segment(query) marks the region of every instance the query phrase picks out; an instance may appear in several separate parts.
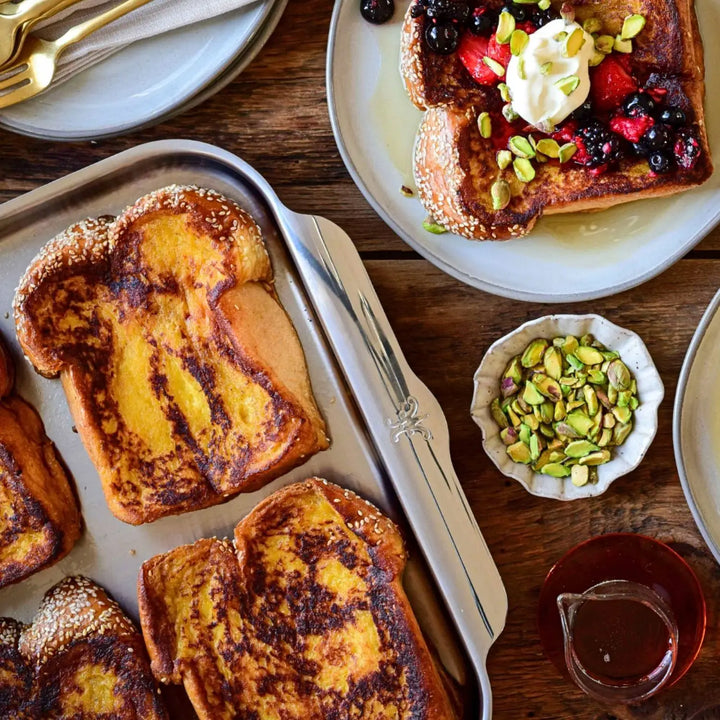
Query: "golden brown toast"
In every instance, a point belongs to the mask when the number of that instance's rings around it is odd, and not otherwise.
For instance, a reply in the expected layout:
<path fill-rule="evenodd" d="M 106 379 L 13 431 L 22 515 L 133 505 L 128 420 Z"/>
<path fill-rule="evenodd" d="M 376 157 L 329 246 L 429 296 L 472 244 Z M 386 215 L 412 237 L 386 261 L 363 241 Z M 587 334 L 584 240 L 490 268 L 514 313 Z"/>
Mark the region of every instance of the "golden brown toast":
<path fill-rule="evenodd" d="M 692 168 L 675 167 L 671 172 L 650 172 L 647 158 L 638 156 L 624 139 L 619 140 L 628 151 L 604 173 L 580 164 L 581 154 L 561 165 L 557 160 L 534 164 L 535 178 L 521 183 L 511 166 L 501 170 L 497 162 L 497 150 L 506 148 L 509 135 L 533 135 L 535 141 L 547 136 L 520 120 L 509 125 L 502 113 L 504 102 L 496 86 L 477 84 L 456 53 L 442 54 L 430 50 L 424 37 L 427 20 L 424 15 L 413 16 L 413 2 L 408 8 L 403 25 L 401 47 L 401 69 L 410 100 L 426 112 L 421 123 L 414 152 L 414 171 L 420 202 L 434 220 L 448 230 L 471 239 L 504 239 L 527 234 L 542 215 L 602 209 L 627 201 L 673 194 L 704 182 L 713 172 L 704 118 L 704 73 L 702 47 L 692 0 L 609 0 L 601 2 L 579 2 L 574 9 L 579 23 L 592 16 L 602 21 L 602 33 L 613 36 L 620 32 L 625 17 L 636 13 L 644 16 L 647 24 L 633 41 L 633 51 L 624 57 L 640 89 L 658 91 L 667 103 L 682 109 L 688 115 L 688 128 L 698 142 L 700 153 Z M 499 179 L 509 183 L 510 203 L 499 208 L 493 203 L 491 188 Z M 489 138 L 482 137 L 478 124 L 479 113 L 489 112 L 493 135 Z M 498 10 L 501 2 L 470 2 L 471 7 L 484 6 Z M 561 145 L 570 138 L 558 139 Z"/>
<path fill-rule="evenodd" d="M 68 553 L 80 535 L 80 516 L 76 497 L 53 444 L 46 435 L 42 421 L 33 408 L 14 393 L 0 398 L 0 587 L 20 581 L 29 575 L 55 563 Z M 0 389 L 9 394 L 12 389 L 13 367 L 7 351 L 0 338 Z"/>
<path fill-rule="evenodd" d="M 118 605 L 96 584 L 84 577 L 68 577 L 48 591 L 31 625 L 21 628 L 13 619 L 0 618 L 0 716 L 33 720 L 167 720 L 167 714 L 152 676 L 146 651 L 140 634 Z"/>
<path fill-rule="evenodd" d="M 274 294 L 271 263 L 255 220 L 229 200 L 214 191 L 174 185 L 144 196 L 114 220 L 104 218 L 78 223 L 50 242 L 33 262 L 22 279 L 15 298 L 16 325 L 21 346 L 38 371 L 47 377 L 60 374 L 77 428 L 100 476 L 110 509 L 119 519 L 135 524 L 216 504 L 238 493 L 254 490 L 327 446 L 324 422 L 314 402 L 302 349 L 291 322 Z"/>
<path fill-rule="evenodd" d="M 254 717 L 290 720 L 352 718 L 367 720 L 449 719 L 455 716 L 402 587 L 401 576 L 407 557 L 398 529 L 374 507 L 351 492 L 316 478 L 288 486 L 262 501 L 235 529 L 235 548 L 227 541 L 207 538 L 145 561 L 139 576 L 139 602 L 142 627 L 156 677 L 163 683 L 183 683 L 201 720 L 227 720 Z"/>

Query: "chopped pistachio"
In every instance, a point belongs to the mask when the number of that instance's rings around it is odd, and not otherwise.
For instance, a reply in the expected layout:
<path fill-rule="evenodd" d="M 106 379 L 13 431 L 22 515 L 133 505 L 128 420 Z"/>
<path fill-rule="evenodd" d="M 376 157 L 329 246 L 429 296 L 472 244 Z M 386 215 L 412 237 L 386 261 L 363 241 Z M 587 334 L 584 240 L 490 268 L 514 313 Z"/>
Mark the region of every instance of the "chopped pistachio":
<path fill-rule="evenodd" d="M 509 102 L 511 99 L 509 88 L 506 83 L 499 83 L 497 86 L 501 96 L 501 99 L 505 102 Z"/>
<path fill-rule="evenodd" d="M 549 138 L 541 138 L 537 144 L 537 151 L 551 158 L 558 158 L 560 147 L 556 140 Z"/>
<path fill-rule="evenodd" d="M 577 146 L 573 142 L 569 142 L 560 146 L 558 156 L 560 163 L 564 163 L 571 159 L 577 150 Z"/>
<path fill-rule="evenodd" d="M 574 465 L 571 469 L 571 481 L 574 486 L 581 487 L 587 484 L 589 479 L 589 469 L 587 466 L 579 465 Z"/>
<path fill-rule="evenodd" d="M 483 138 L 490 138 L 492 133 L 492 125 L 491 118 L 488 112 L 481 112 L 478 117 L 477 122 L 480 133 Z"/>
<path fill-rule="evenodd" d="M 506 11 L 502 11 L 499 16 L 496 34 L 496 39 L 498 43 L 505 44 L 509 42 L 512 34 L 515 29 L 516 23 L 514 16 L 510 13 Z"/>
<path fill-rule="evenodd" d="M 425 219 L 422 224 L 423 228 L 427 231 L 434 234 L 442 234 L 447 232 L 446 228 L 440 224 L 431 219 Z"/>
<path fill-rule="evenodd" d="M 517 56 L 521 55 L 521 54 L 529 42 L 529 37 L 527 33 L 520 29 L 513 30 L 510 40 L 510 47 L 512 55 Z"/>
<path fill-rule="evenodd" d="M 564 39 L 562 53 L 564 57 L 575 57 L 585 43 L 585 34 L 582 28 L 578 27 Z"/>
<path fill-rule="evenodd" d="M 500 63 L 494 59 L 487 56 L 483 57 L 483 61 L 498 77 L 502 77 L 505 73 L 505 67 Z"/>
<path fill-rule="evenodd" d="M 584 21 L 582 26 L 585 31 L 590 34 L 597 33 L 602 29 L 602 23 L 599 19 L 594 17 L 590 17 Z"/>
<path fill-rule="evenodd" d="M 595 47 L 597 51 L 606 55 L 612 52 L 615 40 L 613 36 L 607 35 L 600 35 L 595 38 Z"/>
<path fill-rule="evenodd" d="M 515 111 L 510 103 L 503 106 L 502 111 L 503 116 L 507 121 L 511 123 L 518 119 L 519 115 Z"/>
<path fill-rule="evenodd" d="M 551 4 L 550 0 L 539 0 L 538 5 L 539 9 L 541 10 L 545 10 L 549 9 Z"/>
<path fill-rule="evenodd" d="M 646 21 L 644 16 L 639 14 L 635 14 L 628 16 L 624 19 L 620 35 L 621 39 L 628 40 L 637 36 L 645 26 Z"/>
<path fill-rule="evenodd" d="M 510 150 L 504 150 L 499 150 L 496 154 L 496 160 L 498 167 L 502 170 L 506 169 L 512 161 L 512 154 Z"/>
<path fill-rule="evenodd" d="M 518 179 L 522 182 L 527 183 L 532 181 L 535 177 L 535 170 L 528 159 L 518 157 L 513 162 L 513 168 Z"/>
<path fill-rule="evenodd" d="M 540 66 L 540 73 L 543 75 L 548 75 L 552 70 L 553 65 L 552 61 L 547 61 Z"/>
<path fill-rule="evenodd" d="M 627 54 L 631 53 L 633 49 L 632 42 L 630 39 L 623 39 L 619 34 L 614 38 L 613 49 L 617 52 Z"/>
<path fill-rule="evenodd" d="M 606 57 L 603 53 L 596 50 L 591 57 L 588 62 L 589 67 L 595 67 L 602 63 Z"/>
<path fill-rule="evenodd" d="M 570 95 L 579 86 L 580 80 L 577 75 L 569 75 L 558 80 L 553 84 L 566 95 Z"/>
<path fill-rule="evenodd" d="M 510 202 L 511 198 L 510 185 L 503 179 L 498 179 L 493 184 L 491 188 L 491 194 L 493 209 L 497 211 L 504 209 Z"/>
<path fill-rule="evenodd" d="M 518 157 L 523 158 L 534 158 L 535 152 L 529 140 L 521 135 L 511 136 L 508 142 L 508 146 L 512 153 Z"/>

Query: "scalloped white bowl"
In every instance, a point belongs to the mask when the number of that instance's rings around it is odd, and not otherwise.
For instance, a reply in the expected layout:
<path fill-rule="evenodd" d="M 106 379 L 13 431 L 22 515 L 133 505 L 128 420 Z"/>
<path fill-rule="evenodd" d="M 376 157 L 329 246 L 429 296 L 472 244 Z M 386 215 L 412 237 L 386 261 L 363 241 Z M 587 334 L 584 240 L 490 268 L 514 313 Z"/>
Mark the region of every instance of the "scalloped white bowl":
<path fill-rule="evenodd" d="M 533 495 L 561 500 L 572 500 L 602 494 L 615 479 L 630 472 L 638 466 L 651 444 L 657 430 L 657 410 L 664 396 L 664 386 L 645 344 L 636 333 L 620 327 L 595 314 L 578 315 L 556 314 L 529 321 L 491 345 L 474 375 L 474 391 L 471 409 L 472 417 L 482 432 L 484 450 L 499 470 L 504 474 L 517 480 Z M 598 482 L 575 487 L 568 478 L 556 478 L 535 472 L 527 465 L 516 463 L 507 455 L 506 448 L 500 437 L 500 429 L 490 413 L 490 404 L 499 394 L 499 380 L 511 358 L 523 351 L 530 341 L 536 338 L 551 339 L 558 336 L 573 335 L 578 336 L 591 332 L 606 348 L 617 351 L 636 379 L 640 404 L 634 414 L 634 427 L 625 442 L 613 450 L 612 460 L 598 467 Z"/>

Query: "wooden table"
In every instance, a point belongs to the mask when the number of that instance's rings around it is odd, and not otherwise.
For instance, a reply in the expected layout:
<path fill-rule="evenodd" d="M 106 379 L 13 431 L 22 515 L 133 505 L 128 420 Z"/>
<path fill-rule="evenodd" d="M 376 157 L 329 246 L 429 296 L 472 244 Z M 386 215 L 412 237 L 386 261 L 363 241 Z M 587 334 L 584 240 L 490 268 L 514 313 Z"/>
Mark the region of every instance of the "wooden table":
<path fill-rule="evenodd" d="M 349 177 L 336 148 L 328 117 L 325 92 L 325 52 L 332 5 L 330 0 L 291 1 L 278 28 L 254 62 L 229 86 L 199 107 L 151 129 L 115 139 L 71 144 L 33 140 L 5 132 L 0 139 L 3 173 L 0 182 L 0 200 L 6 200 L 139 143 L 164 138 L 188 138 L 214 143 L 242 157 L 266 177 L 285 204 L 295 211 L 321 214 L 345 228 L 356 244 L 410 364 L 439 400 L 449 422 L 453 461 L 505 583 L 510 604 L 506 627 L 490 653 L 489 669 L 494 695 L 494 717 L 500 720 L 611 720 L 617 718 L 683 720 L 711 701 L 720 703 L 720 571 L 696 528 L 680 486 L 674 460 L 671 432 L 673 399 L 683 356 L 701 315 L 720 284 L 720 231 L 714 232 L 672 268 L 638 288 L 603 300 L 561 306 L 523 303 L 496 297 L 463 285 L 432 266 L 397 238 L 374 212 Z M 602 497 L 566 504 L 532 497 L 519 484 L 500 475 L 482 451 L 479 431 L 469 416 L 473 372 L 490 343 L 523 322 L 553 311 L 596 312 L 642 335 L 662 375 L 666 391 L 659 418 L 659 431 L 649 454 L 638 470 L 616 481 Z M 685 557 L 699 576 L 708 603 L 708 629 L 702 653 L 686 676 L 673 687 L 635 710 L 603 708 L 561 678 L 542 653 L 534 620 L 539 590 L 546 572 L 572 545 L 591 536 L 616 531 L 639 532 L 665 541 Z"/>

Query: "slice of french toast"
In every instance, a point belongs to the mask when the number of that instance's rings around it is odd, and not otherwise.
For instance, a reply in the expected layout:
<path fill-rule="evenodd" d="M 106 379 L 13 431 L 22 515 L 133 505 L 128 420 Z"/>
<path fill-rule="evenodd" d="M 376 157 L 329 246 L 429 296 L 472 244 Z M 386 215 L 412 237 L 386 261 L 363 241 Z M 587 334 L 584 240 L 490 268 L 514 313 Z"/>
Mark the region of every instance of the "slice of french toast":
<path fill-rule="evenodd" d="M 41 419 L 32 407 L 12 392 L 14 369 L 9 353 L 0 338 L 0 390 L 5 396 L 0 395 L 0 587 L 17 582 L 36 572 L 52 565 L 67 554 L 80 536 L 81 521 L 76 497 L 53 444 L 47 436 Z"/>
<path fill-rule="evenodd" d="M 138 593 L 142 628 L 156 677 L 163 683 L 183 683 L 201 720 L 225 720 L 254 717 L 281 717 L 286 720 L 348 718 L 368 720 L 443 719 L 456 717 L 404 592 L 400 580 L 407 556 L 397 527 L 371 505 L 353 493 L 315 478 L 283 488 L 260 503 L 235 529 L 234 548 L 228 540 L 204 539 L 147 560 L 140 570 Z"/>
<path fill-rule="evenodd" d="M 560 15 L 560 3 L 541 8 L 532 3 L 462 2 L 435 0 L 414 0 L 407 9 L 401 35 L 401 71 L 411 101 L 425 111 L 414 150 L 414 172 L 420 201 L 434 221 L 446 229 L 471 239 L 504 239 L 527 234 L 542 215 L 600 209 L 636 199 L 669 195 L 703 183 L 713 172 L 704 118 L 704 73 L 702 47 L 692 0 L 609 0 L 605 2 L 579 2 L 573 9 L 565 3 L 562 17 L 589 29 L 583 37 L 595 46 L 589 69 L 590 92 L 583 104 L 557 122 L 533 124 L 513 111 L 510 64 L 527 62 L 528 37 Z M 430 29 L 450 26 L 458 37 L 439 50 Z M 502 9 L 514 18 L 509 22 L 518 34 L 511 53 L 511 35 L 497 32 Z M 548 94 L 545 87 L 529 87 L 530 96 Z M 627 30 L 626 19 L 634 18 L 639 31 Z M 553 62 L 545 62 L 540 72 L 552 73 Z M 554 65 L 568 60 L 564 48 Z M 571 97 L 578 84 L 565 86 Z M 556 36 L 559 47 L 565 40 L 560 32 Z"/>
<path fill-rule="evenodd" d="M 87 578 L 76 576 L 66 578 L 48 591 L 32 623 L 24 627 L 12 619 L 0 617 L 0 713 L 2 717 L 25 720 L 167 720 L 167 714 L 152 675 L 141 635 L 117 604 L 109 598 L 102 588 Z"/>
<path fill-rule="evenodd" d="M 328 445 L 324 423 L 313 398 L 303 352 L 291 322 L 274 294 L 271 264 L 259 230 L 252 217 L 216 191 L 172 185 L 141 198 L 116 219 L 102 218 L 78 223 L 50 242 L 33 262 L 20 282 L 15 299 L 16 328 L 23 350 L 39 372 L 47 376 L 60 374 L 77 429 L 100 475 L 109 508 L 119 518 L 133 525 L 222 502 L 239 492 L 254 490 Z"/>

